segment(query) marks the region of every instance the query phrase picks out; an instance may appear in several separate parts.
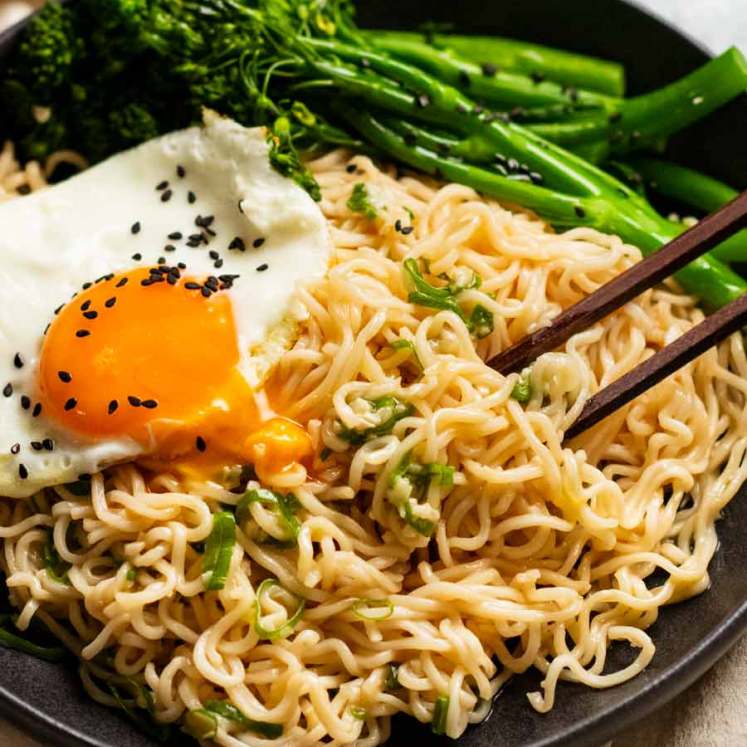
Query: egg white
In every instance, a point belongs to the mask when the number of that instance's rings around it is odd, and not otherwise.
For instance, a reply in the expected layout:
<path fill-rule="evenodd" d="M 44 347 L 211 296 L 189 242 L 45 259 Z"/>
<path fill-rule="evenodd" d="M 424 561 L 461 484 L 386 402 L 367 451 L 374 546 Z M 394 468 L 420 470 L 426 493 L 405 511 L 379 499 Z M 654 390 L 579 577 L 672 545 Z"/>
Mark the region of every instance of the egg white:
<path fill-rule="evenodd" d="M 163 256 L 169 265 L 185 262 L 187 275 L 239 275 L 229 293 L 233 308 L 244 375 L 254 387 L 268 370 L 267 350 L 279 351 L 287 342 L 293 319 L 293 294 L 298 282 L 312 281 L 326 272 L 331 246 L 323 213 L 303 189 L 271 168 L 264 128 L 247 128 L 208 111 L 204 126 L 171 133 L 119 154 L 58 185 L 0 205 L 0 391 L 9 384 L 14 392 L 9 396 L 0 395 L 0 495 L 23 498 L 46 486 L 68 482 L 113 463 L 137 457 L 143 449 L 129 438 L 92 442 L 60 429 L 42 413 L 34 417 L 36 378 L 44 331 L 58 306 L 68 302 L 85 284 L 105 275 L 153 265 Z M 188 236 L 202 232 L 194 218 L 211 216 L 209 244 L 188 247 Z M 33 450 L 30 444 L 53 438 L 54 450 Z M 236 236 L 242 239 L 245 251 L 227 249 Z M 209 251 L 218 251 L 223 265 L 217 269 Z M 23 393 L 33 400 L 28 410 L 20 406 Z M 174 231 L 184 235 L 179 241 L 167 238 Z M 22 464 L 28 474 L 24 480 L 18 472 Z M 15 443 L 21 445 L 18 454 L 10 453 Z M 165 180 L 169 187 L 156 189 Z M 15 365 L 18 354 L 23 366 Z"/>

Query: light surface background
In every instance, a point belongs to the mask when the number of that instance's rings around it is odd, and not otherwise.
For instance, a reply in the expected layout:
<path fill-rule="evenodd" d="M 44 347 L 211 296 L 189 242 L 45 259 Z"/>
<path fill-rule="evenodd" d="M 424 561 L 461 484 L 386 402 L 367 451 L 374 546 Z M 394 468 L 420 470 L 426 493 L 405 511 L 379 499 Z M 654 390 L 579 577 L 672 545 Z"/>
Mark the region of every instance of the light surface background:
<path fill-rule="evenodd" d="M 634 728 L 614 740 L 613 747 L 747 747 L 747 638 L 736 645 L 732 651 L 698 682 L 678 698 Z M 635 0 L 636 4 L 648 9 L 674 24 L 714 52 L 719 52 L 734 44 L 747 53 L 747 0 Z M 39 743 L 23 735 L 10 724 L 0 719 L 0 744 L 4 747 L 42 747 Z M 38 5 L 40 0 L 27 3 L 22 0 L 0 0 L 0 28 L 21 18 L 28 7 Z M 747 123 L 742 124 L 747 138 Z"/>

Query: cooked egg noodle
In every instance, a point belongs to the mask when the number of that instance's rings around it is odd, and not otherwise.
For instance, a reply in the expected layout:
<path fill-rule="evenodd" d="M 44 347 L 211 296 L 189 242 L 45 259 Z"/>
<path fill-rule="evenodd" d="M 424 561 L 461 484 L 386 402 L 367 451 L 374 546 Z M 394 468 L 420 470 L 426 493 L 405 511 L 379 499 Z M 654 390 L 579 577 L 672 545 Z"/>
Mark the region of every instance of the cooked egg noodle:
<path fill-rule="evenodd" d="M 591 394 L 629 370 L 703 318 L 694 301 L 669 283 L 640 297 L 536 362 L 530 371 L 503 377 L 482 362 L 639 260 L 638 250 L 586 228 L 557 235 L 529 214 L 486 201 L 468 189 L 378 170 L 368 159 L 336 151 L 312 163 L 336 249 L 327 278 L 298 292 L 308 314 L 295 345 L 282 359 L 267 387 L 278 410 L 308 426 L 317 453 L 313 467 L 270 476 L 265 485 L 186 481 L 123 464 L 91 477 L 90 490 L 48 489 L 28 501 L 0 501 L 3 564 L 20 631 L 38 617 L 79 657 L 84 686 L 98 702 L 151 713 L 158 723 L 187 722 L 187 729 L 227 747 L 259 744 L 282 728 L 282 744 L 377 745 L 389 736 L 389 716 L 402 711 L 454 738 L 487 714 L 491 699 L 512 674 L 534 667 L 544 675 L 541 688 L 527 697 L 540 713 L 552 709 L 560 679 L 604 689 L 638 675 L 655 654 L 648 630 L 664 606 L 708 589 L 708 565 L 717 547 L 716 520 L 747 474 L 747 361 L 741 335 L 733 336 L 614 414 L 570 448 L 561 437 Z M 207 591 L 202 552 L 220 510 L 237 516 L 225 582 Z M 413 304 L 404 259 L 416 260 L 425 280 L 436 288 L 450 284 L 461 312 Z M 478 304 L 491 316 L 493 331 L 479 340 L 464 321 Z M 352 212 L 347 204 L 357 183 L 364 183 L 377 217 Z M 606 658 L 613 643 L 633 649 L 632 663 L 611 672 Z M 43 553 L 49 535 L 66 577 L 51 573 Z"/>

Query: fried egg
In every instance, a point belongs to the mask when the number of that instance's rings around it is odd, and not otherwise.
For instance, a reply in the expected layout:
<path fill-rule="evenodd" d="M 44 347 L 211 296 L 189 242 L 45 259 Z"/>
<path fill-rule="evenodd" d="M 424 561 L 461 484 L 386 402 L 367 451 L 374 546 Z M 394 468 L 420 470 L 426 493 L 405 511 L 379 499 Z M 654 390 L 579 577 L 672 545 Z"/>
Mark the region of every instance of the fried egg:
<path fill-rule="evenodd" d="M 305 432 L 290 421 L 267 421 L 257 402 L 257 392 L 278 351 L 288 344 L 296 312 L 293 301 L 296 284 L 322 276 L 328 266 L 330 243 L 323 214 L 304 190 L 271 168 L 265 129 L 249 129 L 209 112 L 203 126 L 172 133 L 122 153 L 58 185 L 0 206 L 0 495 L 23 498 L 46 486 L 69 482 L 114 463 L 138 458 L 160 465 L 178 463 L 205 468 L 243 463 L 262 454 L 276 466 L 299 459 L 309 450 Z"/>

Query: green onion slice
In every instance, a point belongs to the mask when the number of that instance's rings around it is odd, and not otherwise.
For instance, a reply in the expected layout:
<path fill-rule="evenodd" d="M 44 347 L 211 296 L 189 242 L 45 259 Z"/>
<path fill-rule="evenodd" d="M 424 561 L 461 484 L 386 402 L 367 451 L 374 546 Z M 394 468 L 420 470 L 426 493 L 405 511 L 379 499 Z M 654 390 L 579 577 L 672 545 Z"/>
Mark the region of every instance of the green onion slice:
<path fill-rule="evenodd" d="M 203 560 L 203 581 L 207 590 L 219 590 L 224 588 L 228 573 L 235 539 L 235 520 L 233 514 L 226 511 L 213 514 L 213 528 L 207 540 Z"/>
<path fill-rule="evenodd" d="M 294 513 L 300 508 L 297 499 L 291 494 L 284 495 L 264 488 L 255 488 L 247 491 L 240 500 L 236 509 L 236 516 L 240 524 L 244 523 L 250 516 L 250 507 L 252 503 L 261 503 L 271 507 L 277 511 L 288 536 L 287 540 L 295 546 L 300 529 L 300 524 Z"/>
<path fill-rule="evenodd" d="M 54 544 L 53 534 L 51 530 L 47 533 L 47 538 L 43 550 L 43 555 L 44 565 L 48 575 L 53 581 L 63 584 L 69 584 L 68 574 L 71 564 L 61 559 Z"/>
<path fill-rule="evenodd" d="M 58 646 L 45 646 L 34 643 L 14 632 L 10 629 L 11 621 L 11 615 L 0 615 L 0 646 L 20 651 L 25 653 L 47 661 L 56 662 L 61 661 L 68 653 L 64 647 Z"/>
<path fill-rule="evenodd" d="M 360 619 L 372 622 L 382 621 L 388 619 L 394 613 L 394 604 L 388 599 L 359 598 L 353 604 L 351 609 L 354 615 Z"/>
<path fill-rule="evenodd" d="M 281 736 L 283 732 L 283 725 L 275 723 L 258 721 L 248 718 L 235 706 L 227 700 L 212 700 L 205 703 L 203 710 L 239 724 L 243 728 L 247 730 L 252 731 L 270 739 L 275 739 Z"/>
<path fill-rule="evenodd" d="M 449 704 L 449 696 L 439 695 L 435 702 L 432 723 L 431 727 L 434 734 L 445 735 Z"/>
<path fill-rule="evenodd" d="M 214 738 L 217 733 L 218 722 L 216 716 L 203 708 L 190 711 L 186 714 L 184 721 L 184 730 L 191 736 L 199 740 L 205 740 Z"/>
<path fill-rule="evenodd" d="M 351 706 L 349 710 L 354 719 L 365 721 L 368 717 L 368 712 L 363 708 L 356 706 Z"/>
<path fill-rule="evenodd" d="M 395 690 L 401 687 L 398 677 L 399 666 L 394 664 L 388 664 L 387 673 L 385 683 L 386 690 Z"/>
<path fill-rule="evenodd" d="M 275 640 L 286 637 L 291 633 L 301 618 L 303 614 L 305 606 L 305 600 L 284 589 L 277 579 L 273 578 L 268 578 L 261 583 L 257 591 L 257 596 L 255 606 L 255 613 L 254 628 L 260 639 Z M 298 602 L 297 607 L 293 614 L 289 617 L 287 621 L 278 628 L 270 629 L 264 626 L 261 621 L 261 604 L 264 597 L 269 594 L 274 587 L 282 589 L 292 596 Z"/>

